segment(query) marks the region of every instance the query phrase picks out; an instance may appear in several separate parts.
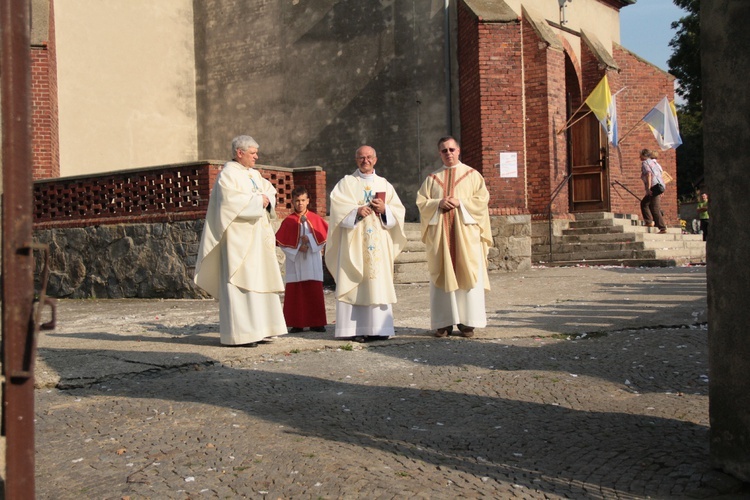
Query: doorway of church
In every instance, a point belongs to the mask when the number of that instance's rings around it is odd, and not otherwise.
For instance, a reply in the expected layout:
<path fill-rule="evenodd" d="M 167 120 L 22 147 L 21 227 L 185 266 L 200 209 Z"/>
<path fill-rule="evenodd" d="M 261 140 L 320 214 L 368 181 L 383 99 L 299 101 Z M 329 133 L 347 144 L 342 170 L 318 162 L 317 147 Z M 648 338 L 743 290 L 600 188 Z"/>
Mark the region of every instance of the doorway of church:
<path fill-rule="evenodd" d="M 586 114 L 580 112 L 580 116 L 575 117 L 572 125 L 568 130 L 569 169 L 571 176 L 569 193 L 570 201 L 570 212 L 610 211 L 609 195 L 609 176 L 607 148 L 607 139 L 598 120 L 593 113 Z"/>

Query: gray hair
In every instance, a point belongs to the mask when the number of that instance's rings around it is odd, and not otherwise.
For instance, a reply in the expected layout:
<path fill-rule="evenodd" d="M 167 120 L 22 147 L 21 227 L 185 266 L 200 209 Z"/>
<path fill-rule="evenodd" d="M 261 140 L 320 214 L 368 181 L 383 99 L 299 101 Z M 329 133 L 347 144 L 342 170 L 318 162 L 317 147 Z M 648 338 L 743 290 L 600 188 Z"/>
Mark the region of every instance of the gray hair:
<path fill-rule="evenodd" d="M 373 153 L 373 156 L 377 158 L 377 154 L 376 150 L 372 147 L 368 145 L 364 144 L 357 149 L 355 153 L 355 156 L 358 156 L 360 150 L 366 147 L 372 149 Z"/>
<path fill-rule="evenodd" d="M 237 150 L 241 150 L 244 151 L 251 147 L 256 148 L 260 147 L 258 143 L 250 136 L 246 135 L 241 135 L 234 138 L 231 145 L 232 149 L 231 157 L 235 159 Z"/>

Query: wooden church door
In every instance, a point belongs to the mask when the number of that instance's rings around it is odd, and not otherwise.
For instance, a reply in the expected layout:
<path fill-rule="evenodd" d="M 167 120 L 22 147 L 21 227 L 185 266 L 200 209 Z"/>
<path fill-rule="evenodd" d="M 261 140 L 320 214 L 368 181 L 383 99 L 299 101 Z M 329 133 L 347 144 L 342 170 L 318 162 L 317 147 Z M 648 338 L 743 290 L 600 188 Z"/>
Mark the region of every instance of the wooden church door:
<path fill-rule="evenodd" d="M 589 113 L 569 128 L 570 171 L 572 175 L 569 190 L 571 212 L 609 211 L 609 206 L 607 138 L 599 122 L 593 113 Z"/>

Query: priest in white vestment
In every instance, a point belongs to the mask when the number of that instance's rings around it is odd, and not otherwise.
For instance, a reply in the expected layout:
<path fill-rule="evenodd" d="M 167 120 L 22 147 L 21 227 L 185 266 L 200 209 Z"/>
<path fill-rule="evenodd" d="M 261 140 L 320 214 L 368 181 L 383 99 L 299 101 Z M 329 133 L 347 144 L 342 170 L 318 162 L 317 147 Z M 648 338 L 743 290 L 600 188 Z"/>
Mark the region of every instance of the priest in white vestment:
<path fill-rule="evenodd" d="M 405 209 L 392 185 L 384 178 L 376 174 L 374 169 L 377 159 L 375 150 L 369 146 L 361 146 L 354 155 L 359 169 L 352 174 L 347 175 L 337 183 L 330 195 L 330 229 L 325 258 L 326 264 L 336 283 L 336 315 L 335 338 L 359 341 L 385 339 L 395 335 L 392 308 L 392 304 L 397 302 L 394 284 L 394 262 L 406 243 L 404 228 Z"/>
<path fill-rule="evenodd" d="M 485 290 L 491 289 L 487 272 L 487 256 L 492 240 L 488 206 L 489 194 L 483 177 L 478 171 L 459 161 L 460 147 L 453 137 L 440 138 L 438 148 L 444 165 L 426 178 L 417 195 L 417 205 L 420 212 L 422 241 L 426 244 L 428 266 L 430 278 L 431 324 L 437 337 L 447 337 L 456 325 L 463 337 L 473 337 L 475 328 L 486 327 Z"/>
<path fill-rule="evenodd" d="M 254 168 L 258 155 L 259 144 L 250 136 L 238 136 L 232 142 L 233 160 L 224 165 L 211 192 L 204 228 L 199 248 L 194 279 L 195 283 L 220 301 L 220 342 L 225 345 L 255 345 L 272 337 L 287 333 L 279 293 L 285 289 L 275 249 L 275 234 L 270 220 L 275 218 L 276 188 Z"/>

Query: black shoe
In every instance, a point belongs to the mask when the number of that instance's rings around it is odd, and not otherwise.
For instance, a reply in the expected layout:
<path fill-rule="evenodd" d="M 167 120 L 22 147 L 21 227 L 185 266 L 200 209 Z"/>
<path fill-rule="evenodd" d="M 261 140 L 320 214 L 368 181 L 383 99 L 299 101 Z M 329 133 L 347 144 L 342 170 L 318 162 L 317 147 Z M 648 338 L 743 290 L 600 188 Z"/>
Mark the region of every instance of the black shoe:
<path fill-rule="evenodd" d="M 392 337 L 388 336 L 367 336 L 365 339 L 366 342 L 379 341 L 389 340 Z"/>
<path fill-rule="evenodd" d="M 474 336 L 474 327 L 469 326 L 467 325 L 459 324 L 458 327 L 460 331 L 462 336 L 466 338 L 470 338 Z"/>
<path fill-rule="evenodd" d="M 434 334 L 435 337 L 442 338 L 448 337 L 452 330 L 452 325 L 447 327 L 442 328 L 438 328 Z"/>
<path fill-rule="evenodd" d="M 355 336 L 352 340 L 353 342 L 362 343 L 366 342 L 367 338 L 366 336 Z"/>
<path fill-rule="evenodd" d="M 290 328 L 289 333 L 299 333 L 304 331 L 304 328 L 295 327 L 291 327 L 293 328 Z"/>
<path fill-rule="evenodd" d="M 310 330 L 316 332 L 326 332 L 326 327 L 324 326 L 318 326 L 316 327 L 311 327 Z"/>

